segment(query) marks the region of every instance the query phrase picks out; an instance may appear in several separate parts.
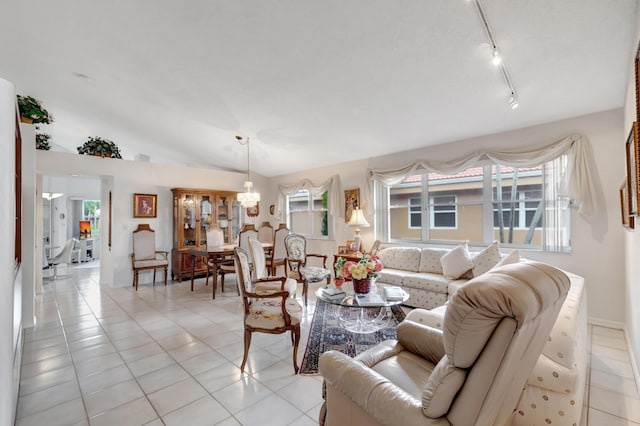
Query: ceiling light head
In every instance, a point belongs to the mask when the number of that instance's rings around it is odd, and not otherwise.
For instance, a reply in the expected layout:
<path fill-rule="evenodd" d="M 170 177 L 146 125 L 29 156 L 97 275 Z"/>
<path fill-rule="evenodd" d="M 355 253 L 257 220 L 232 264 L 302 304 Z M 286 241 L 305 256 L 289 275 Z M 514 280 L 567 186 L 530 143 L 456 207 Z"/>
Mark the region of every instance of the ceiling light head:
<path fill-rule="evenodd" d="M 492 59 L 491 61 L 493 65 L 497 66 L 501 64 L 502 60 L 499 50 L 496 48 L 494 48 L 493 51 Z"/>
<path fill-rule="evenodd" d="M 519 105 L 519 104 L 515 95 L 516 94 L 512 94 L 509 100 L 509 105 L 511 108 L 512 109 L 516 109 Z"/>

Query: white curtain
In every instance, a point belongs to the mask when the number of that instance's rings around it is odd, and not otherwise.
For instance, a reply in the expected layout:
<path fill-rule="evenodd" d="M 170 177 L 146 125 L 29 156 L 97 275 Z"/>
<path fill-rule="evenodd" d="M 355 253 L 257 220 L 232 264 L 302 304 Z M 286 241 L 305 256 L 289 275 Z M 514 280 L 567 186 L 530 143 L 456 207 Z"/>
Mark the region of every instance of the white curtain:
<path fill-rule="evenodd" d="M 492 163 L 516 167 L 533 167 L 552 160 L 563 154 L 568 154 L 568 166 L 561 191 L 563 195 L 570 197 L 578 207 L 579 214 L 588 222 L 592 224 L 602 217 L 606 217 L 606 208 L 601 184 L 596 167 L 589 141 L 583 135 L 575 134 L 548 145 L 526 150 L 502 151 L 493 152 L 485 151 L 476 152 L 464 158 L 445 162 L 437 161 L 418 161 L 401 168 L 390 170 L 368 170 L 368 183 L 365 187 L 365 193 L 364 202 L 370 203 L 373 182 L 378 182 L 388 187 L 403 182 L 407 177 L 424 171 L 445 174 L 454 174 L 471 167 Z"/>
<path fill-rule="evenodd" d="M 288 185 L 283 184 L 279 185 L 277 208 L 276 216 L 282 221 L 284 221 L 282 209 L 285 205 L 286 197 L 294 194 L 300 190 L 305 189 L 314 195 L 319 196 L 328 190 L 329 208 L 329 214 L 335 217 L 340 217 L 344 209 L 341 207 L 344 205 L 341 185 L 339 175 L 332 175 L 327 181 L 319 185 L 315 184 L 308 179 L 304 179 L 296 183 Z"/>

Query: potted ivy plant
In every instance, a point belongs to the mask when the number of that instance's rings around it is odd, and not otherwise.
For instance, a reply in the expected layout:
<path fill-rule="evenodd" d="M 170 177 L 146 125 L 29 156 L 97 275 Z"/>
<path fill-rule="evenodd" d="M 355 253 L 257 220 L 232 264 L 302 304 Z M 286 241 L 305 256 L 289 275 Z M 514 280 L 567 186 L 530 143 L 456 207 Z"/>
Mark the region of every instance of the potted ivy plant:
<path fill-rule="evenodd" d="M 38 123 L 49 124 L 54 121 L 53 117 L 47 110 L 42 107 L 42 103 L 41 101 L 29 96 L 25 96 L 17 95 L 19 111 L 22 122 L 35 124 Z"/>
<path fill-rule="evenodd" d="M 35 135 L 36 145 L 36 149 L 49 151 L 51 149 L 51 145 L 49 141 L 51 137 L 51 135 L 46 133 L 38 133 Z"/>
<path fill-rule="evenodd" d="M 122 159 L 120 151 L 117 145 L 113 141 L 97 137 L 89 137 L 87 141 L 81 146 L 77 148 L 79 154 L 91 155 L 110 158 L 115 158 Z"/>

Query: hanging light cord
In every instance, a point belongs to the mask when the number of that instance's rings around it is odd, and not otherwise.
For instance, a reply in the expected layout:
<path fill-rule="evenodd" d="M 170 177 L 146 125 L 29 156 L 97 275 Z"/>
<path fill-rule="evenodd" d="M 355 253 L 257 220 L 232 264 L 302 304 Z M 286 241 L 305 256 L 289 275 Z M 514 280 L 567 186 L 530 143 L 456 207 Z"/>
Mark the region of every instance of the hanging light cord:
<path fill-rule="evenodd" d="M 247 180 L 251 182 L 250 175 L 250 145 L 249 143 L 250 139 L 248 136 L 244 142 L 244 138 L 241 136 L 236 136 L 236 138 L 241 146 L 247 145 Z"/>

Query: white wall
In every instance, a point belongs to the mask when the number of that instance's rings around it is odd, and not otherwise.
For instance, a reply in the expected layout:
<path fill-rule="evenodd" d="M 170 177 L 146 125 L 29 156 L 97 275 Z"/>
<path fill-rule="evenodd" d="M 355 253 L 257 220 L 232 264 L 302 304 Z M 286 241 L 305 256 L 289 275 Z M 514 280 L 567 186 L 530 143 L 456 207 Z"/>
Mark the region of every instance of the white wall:
<path fill-rule="evenodd" d="M 21 299 L 15 307 L 14 298 L 19 295 L 15 291 L 21 287 L 16 285 L 16 278 L 20 279 L 21 273 L 16 274 L 14 266 L 15 222 L 15 122 L 16 96 L 14 84 L 0 78 L 0 153 L 0 203 L 3 207 L 0 211 L 0 242 L 0 424 L 5 425 L 13 424 L 18 390 L 15 378 L 16 372 L 14 364 L 20 359 L 21 354 L 20 339 L 21 323 L 14 310 L 20 313 Z"/>
<path fill-rule="evenodd" d="M 44 175 L 67 175 L 94 176 L 102 178 L 101 206 L 104 213 L 101 248 L 101 282 L 116 287 L 130 286 L 132 282 L 132 274 L 129 256 L 132 249 L 132 233 L 140 223 L 148 223 L 156 232 L 156 245 L 159 250 L 170 250 L 172 246 L 173 212 L 171 188 L 178 187 L 242 191 L 246 174 L 204 169 L 198 169 L 151 163 L 129 161 L 47 151 L 37 151 L 37 173 Z M 149 193 L 158 195 L 157 218 L 147 219 L 133 219 L 133 193 Z M 113 193 L 112 247 L 110 253 L 108 246 L 108 190 Z M 258 191 L 266 187 L 266 180 L 262 177 L 252 173 L 252 178 Z M 257 223 L 262 220 L 268 220 L 268 214 L 263 207 L 259 218 L 249 218 L 252 222 Z M 140 275 L 140 283 L 150 282 L 152 273 Z M 112 280 L 105 276 L 113 272 Z"/>
<path fill-rule="evenodd" d="M 627 334 L 631 348 L 636 377 L 636 381 L 640 380 L 638 373 L 638 367 L 640 363 L 640 242 L 640 217 L 636 217 L 636 229 L 625 232 L 626 271 L 625 290 L 626 313 L 625 324 Z M 624 112 L 624 125 L 621 130 L 626 137 L 629 133 L 633 122 L 637 120 L 635 98 L 635 80 L 633 60 L 640 36 L 640 14 L 636 13 L 636 33 L 633 51 L 629 52 L 629 57 L 627 94 Z M 619 167 L 624 167 L 624 162 L 620 162 Z M 620 141 L 618 145 L 623 145 L 625 141 Z"/>
<path fill-rule="evenodd" d="M 621 327 L 625 317 L 624 290 L 624 237 L 620 222 L 618 190 L 624 176 L 624 151 L 623 147 L 624 135 L 621 129 L 623 112 L 619 109 L 498 134 L 491 135 L 364 160 L 346 163 L 278 177 L 271 180 L 272 191 L 269 196 L 275 199 L 275 189 L 279 183 L 291 184 L 306 177 L 317 183 L 323 182 L 333 174 L 340 173 L 343 189 L 358 187 L 363 192 L 367 168 L 393 168 L 403 166 L 419 159 L 440 160 L 444 161 L 459 158 L 478 150 L 515 149 L 522 147 L 548 144 L 573 133 L 581 133 L 591 141 L 596 159 L 597 167 L 603 186 L 608 213 L 607 219 L 600 223 L 598 227 L 607 231 L 602 235 L 594 235 L 590 226 L 573 211 L 572 218 L 572 254 L 559 254 L 527 251 L 522 254 L 526 257 L 550 263 L 584 276 L 588 290 L 589 316 L 593 319 Z M 344 219 L 337 219 L 336 224 L 336 240 L 326 241 L 318 240 L 310 241 L 310 248 L 331 255 L 347 238 L 352 240 L 353 230 L 344 224 Z M 373 227 L 362 229 L 364 247 L 369 248 L 375 239 Z M 367 213 L 367 220 L 373 225 L 373 216 Z"/>

